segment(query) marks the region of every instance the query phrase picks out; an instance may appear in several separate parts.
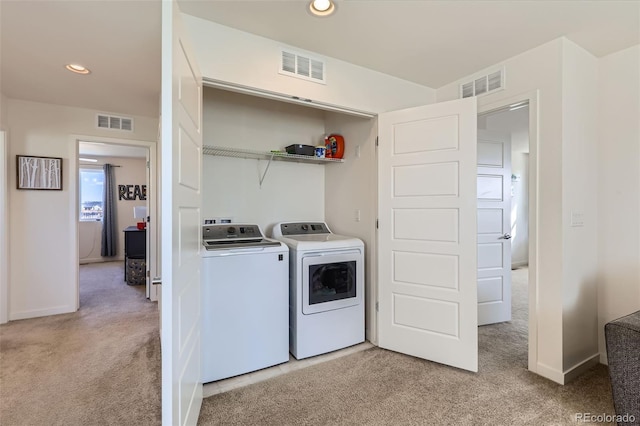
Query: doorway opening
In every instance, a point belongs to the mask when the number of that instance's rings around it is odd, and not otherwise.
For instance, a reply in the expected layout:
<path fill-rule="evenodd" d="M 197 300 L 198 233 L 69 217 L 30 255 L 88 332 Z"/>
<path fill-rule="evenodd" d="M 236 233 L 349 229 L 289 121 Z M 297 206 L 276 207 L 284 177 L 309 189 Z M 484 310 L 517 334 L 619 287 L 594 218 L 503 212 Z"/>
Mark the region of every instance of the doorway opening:
<path fill-rule="evenodd" d="M 145 299 L 157 300 L 155 289 L 151 286 L 149 277 L 155 268 L 155 230 L 148 219 L 155 216 L 155 200 L 152 174 L 155 157 L 155 144 L 144 142 L 134 142 L 122 140 L 96 140 L 85 138 L 76 140 L 78 155 L 76 165 L 77 183 L 76 187 L 78 262 L 77 304 L 81 306 L 80 288 L 81 280 L 95 281 L 98 276 L 118 276 L 122 285 L 137 289 Z M 108 178 L 111 200 L 106 200 L 102 194 Z M 110 177 L 106 175 L 105 164 L 110 164 Z M 111 227 L 112 233 L 103 232 L 106 226 Z M 112 251 L 103 257 L 107 247 Z"/>
<path fill-rule="evenodd" d="M 504 155 L 502 204 L 505 208 L 499 236 L 493 235 L 493 239 L 502 243 L 504 252 L 499 263 L 481 265 L 482 246 L 489 234 L 481 236 L 481 212 L 487 212 L 482 207 L 480 174 L 483 169 L 479 164 L 478 198 L 479 255 L 478 286 L 479 314 L 502 301 L 508 305 L 506 315 L 493 321 L 479 318 L 479 328 L 478 337 L 480 356 L 486 356 L 499 363 L 510 362 L 521 367 L 526 365 L 533 371 L 537 342 L 531 339 L 532 325 L 536 320 L 535 312 L 529 308 L 535 304 L 535 291 L 535 281 L 530 281 L 530 277 L 535 271 L 529 269 L 532 254 L 531 247 L 535 247 L 535 234 L 530 233 L 535 228 L 535 197 L 530 193 L 535 186 L 535 166 L 530 155 L 530 143 L 533 136 L 530 123 L 532 119 L 530 102 L 526 99 L 497 108 L 481 108 L 478 116 L 479 162 L 481 154 L 481 135 L 490 134 L 502 135 L 509 147 Z M 485 288 L 481 286 L 484 276 L 499 275 L 502 273 L 499 286 Z M 489 208 L 495 208 L 496 203 L 489 203 Z M 486 278 L 488 284 L 492 282 L 490 278 Z"/>

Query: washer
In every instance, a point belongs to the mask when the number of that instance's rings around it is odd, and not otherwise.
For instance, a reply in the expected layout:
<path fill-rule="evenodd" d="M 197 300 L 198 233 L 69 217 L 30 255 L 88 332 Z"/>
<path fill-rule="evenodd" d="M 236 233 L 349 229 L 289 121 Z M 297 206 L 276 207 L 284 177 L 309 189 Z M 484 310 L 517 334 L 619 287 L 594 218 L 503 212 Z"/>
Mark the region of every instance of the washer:
<path fill-rule="evenodd" d="M 302 359 L 364 342 L 364 243 L 356 238 L 332 233 L 324 222 L 280 222 L 273 227 L 273 238 L 284 242 L 290 250 L 289 313 L 289 339 L 290 351 L 296 359 Z"/>
<path fill-rule="evenodd" d="M 203 247 L 201 262 L 202 289 L 201 293 L 202 327 L 201 350 L 202 382 L 206 383 L 246 373 L 289 361 L 288 312 L 289 248 L 280 242 L 265 238 L 258 225 L 238 224 L 215 224 L 202 226 Z"/>

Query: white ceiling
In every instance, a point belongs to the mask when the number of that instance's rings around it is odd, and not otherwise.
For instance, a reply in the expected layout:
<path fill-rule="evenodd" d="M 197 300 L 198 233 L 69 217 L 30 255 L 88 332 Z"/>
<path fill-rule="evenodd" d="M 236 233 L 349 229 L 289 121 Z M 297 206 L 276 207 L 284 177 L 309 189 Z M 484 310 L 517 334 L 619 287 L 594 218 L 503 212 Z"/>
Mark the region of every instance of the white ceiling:
<path fill-rule="evenodd" d="M 478 1 L 468 1 L 335 0 L 338 9 L 331 17 L 319 18 L 307 13 L 307 1 L 198 1 L 178 0 L 183 12 L 318 53 L 336 58 L 435 88 L 439 87 L 561 36 L 566 36 L 599 57 L 639 43 L 640 1 Z"/>
<path fill-rule="evenodd" d="M 316 18 L 307 13 L 307 0 L 271 1 L 197 1 L 179 0 L 183 12 L 266 37 L 303 49 L 333 57 L 434 88 L 438 87 L 561 36 L 566 36 L 598 57 L 640 43 L 640 1 L 503 1 L 337 0 L 338 11 L 330 18 Z M 157 116 L 159 109 L 161 24 L 160 0 L 34 1 L 1 0 L 0 5 L 0 88 L 6 97 L 82 107 L 119 114 Z M 87 65 L 94 72 L 87 76 L 72 75 L 62 67 L 71 61 Z"/>
<path fill-rule="evenodd" d="M 161 1 L 66 1 L 0 0 L 0 36 L 1 42 L 0 87 L 3 94 L 11 98 L 95 109 L 101 112 L 155 117 L 159 115 L 161 27 Z M 74 75 L 63 67 L 68 63 L 79 63 L 91 69 L 90 75 Z"/>

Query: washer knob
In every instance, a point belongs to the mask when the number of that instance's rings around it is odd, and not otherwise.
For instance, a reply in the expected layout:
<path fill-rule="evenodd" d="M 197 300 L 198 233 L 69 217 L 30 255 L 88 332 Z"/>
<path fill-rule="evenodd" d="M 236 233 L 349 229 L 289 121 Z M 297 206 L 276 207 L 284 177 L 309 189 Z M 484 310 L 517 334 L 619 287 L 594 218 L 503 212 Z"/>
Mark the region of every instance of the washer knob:
<path fill-rule="evenodd" d="M 301 230 L 306 231 L 308 231 L 308 226 L 307 224 L 303 224 L 302 226 L 301 224 Z"/>
<path fill-rule="evenodd" d="M 236 228 L 234 227 L 231 227 L 227 228 L 228 235 L 229 234 L 235 234 L 236 232 Z"/>

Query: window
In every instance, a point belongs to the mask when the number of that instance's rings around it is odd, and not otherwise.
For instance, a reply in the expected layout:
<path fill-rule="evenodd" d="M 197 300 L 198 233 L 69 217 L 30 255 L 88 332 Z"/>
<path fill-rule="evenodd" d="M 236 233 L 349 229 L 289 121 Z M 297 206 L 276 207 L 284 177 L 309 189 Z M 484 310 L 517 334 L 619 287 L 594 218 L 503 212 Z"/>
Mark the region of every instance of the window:
<path fill-rule="evenodd" d="M 103 217 L 103 198 L 104 172 L 100 169 L 80 169 L 80 214 L 79 216 L 81 221 L 101 221 Z"/>

